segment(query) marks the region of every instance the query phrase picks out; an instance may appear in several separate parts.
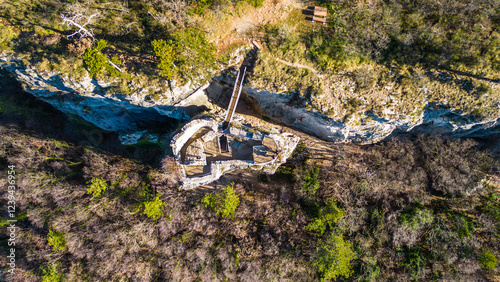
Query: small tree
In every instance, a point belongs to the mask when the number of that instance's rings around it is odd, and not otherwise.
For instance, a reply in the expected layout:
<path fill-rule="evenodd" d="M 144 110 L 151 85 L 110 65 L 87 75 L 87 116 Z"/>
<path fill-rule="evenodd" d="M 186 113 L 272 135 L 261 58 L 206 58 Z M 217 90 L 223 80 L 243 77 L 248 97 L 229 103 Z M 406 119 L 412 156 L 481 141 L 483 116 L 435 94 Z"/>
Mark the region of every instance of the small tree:
<path fill-rule="evenodd" d="M 498 260 L 496 256 L 494 254 L 487 250 L 484 250 L 480 256 L 479 255 L 478 261 L 482 264 L 483 268 L 487 269 L 488 270 L 494 270 L 497 264 Z"/>
<path fill-rule="evenodd" d="M 177 75 L 177 71 L 174 63 L 174 59 L 175 53 L 172 47 L 171 42 L 169 45 L 165 40 L 161 39 L 152 41 L 152 44 L 154 51 L 155 56 L 159 57 L 160 61 L 157 67 L 161 69 L 161 75 L 166 77 L 169 81 Z"/>
<path fill-rule="evenodd" d="M 91 181 L 90 185 L 88 185 L 87 192 L 87 194 L 91 194 L 93 197 L 91 198 L 97 198 L 101 196 L 105 193 L 108 188 L 108 185 L 106 181 L 102 178 L 93 178 Z"/>
<path fill-rule="evenodd" d="M 314 167 L 310 169 L 312 170 L 306 170 L 303 178 L 304 182 L 302 185 L 303 190 L 310 192 L 313 194 L 315 194 L 320 185 L 318 178 L 319 172 L 319 167 Z"/>
<path fill-rule="evenodd" d="M 335 223 L 344 216 L 344 212 L 341 208 L 337 207 L 336 203 L 331 199 L 326 206 L 320 208 L 318 218 L 315 218 L 311 223 L 307 225 L 308 230 L 315 233 L 319 236 L 322 236 L 326 230 L 327 227 L 333 228 L 333 224 Z"/>
<path fill-rule="evenodd" d="M 220 215 L 225 218 L 228 217 L 233 217 L 237 208 L 240 202 L 239 196 L 235 192 L 233 187 L 235 183 L 231 183 L 224 188 L 222 193 L 205 195 L 201 200 L 201 203 L 207 208 L 211 208 L 215 210 L 217 215 Z"/>
<path fill-rule="evenodd" d="M 50 230 L 47 237 L 48 244 L 53 247 L 54 251 L 60 250 L 64 250 L 67 247 L 66 244 L 65 238 L 63 233 L 60 233 L 53 230 Z"/>
<path fill-rule="evenodd" d="M 334 280 L 339 276 L 343 276 L 347 278 L 352 274 L 351 261 L 356 257 L 350 243 L 344 241 L 341 235 L 332 234 L 324 240 L 320 240 L 317 250 L 318 257 L 313 263 L 317 268 L 320 273 L 322 280 Z"/>
<path fill-rule="evenodd" d="M 61 265 L 61 263 L 54 263 L 47 267 L 42 268 L 42 282 L 57 282 L 62 281 L 63 275 L 60 269 Z"/>
<path fill-rule="evenodd" d="M 152 41 L 152 45 L 154 50 L 155 55 L 159 57 L 160 61 L 158 66 L 161 70 L 161 74 L 167 77 L 167 79 L 178 78 L 183 81 L 196 79 L 206 81 L 212 74 L 212 70 L 216 68 L 215 46 L 206 39 L 203 31 L 197 28 L 187 28 L 173 33 L 171 40 L 167 41 L 161 39 Z"/>
<path fill-rule="evenodd" d="M 162 194 L 158 193 L 153 200 L 152 200 L 148 202 L 144 203 L 144 210 L 143 214 L 145 214 L 150 218 L 155 221 L 159 219 L 163 216 L 163 210 L 166 205 L 160 198 Z"/>
<path fill-rule="evenodd" d="M 85 52 L 83 56 L 84 63 L 86 66 L 90 76 L 92 77 L 97 74 L 102 73 L 103 69 L 104 69 L 113 75 L 118 75 L 118 72 L 122 71 L 117 65 L 122 63 L 116 56 L 109 60 L 106 55 L 102 53 L 102 49 L 103 49 L 107 46 L 107 42 L 104 40 L 98 40 L 96 44 L 92 48 L 88 48 Z"/>

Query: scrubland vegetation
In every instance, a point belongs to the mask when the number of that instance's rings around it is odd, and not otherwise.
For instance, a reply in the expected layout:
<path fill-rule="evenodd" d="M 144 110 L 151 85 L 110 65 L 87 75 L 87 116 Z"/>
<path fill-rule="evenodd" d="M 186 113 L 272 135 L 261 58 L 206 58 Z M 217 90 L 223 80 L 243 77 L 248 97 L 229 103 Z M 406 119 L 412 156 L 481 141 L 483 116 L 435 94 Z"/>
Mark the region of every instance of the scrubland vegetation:
<path fill-rule="evenodd" d="M 262 56 L 256 67 L 254 86 L 267 87 L 275 91 L 305 97 L 308 108 L 318 110 L 340 120 L 348 120 L 354 112 L 374 114 L 384 117 L 383 110 L 387 109 L 405 115 L 419 116 L 428 102 L 432 104 L 444 104 L 458 111 L 473 114 L 479 119 L 499 116 L 497 102 L 499 98 L 498 82 L 500 77 L 499 50 L 500 39 L 498 15 L 500 7 L 497 1 L 442 1 L 438 3 L 431 1 L 333 1 L 318 3 L 329 8 L 328 26 L 303 22 L 304 16 L 300 11 L 292 12 L 287 20 L 267 25 L 261 28 L 266 48 L 272 56 Z M 307 69 L 280 64 L 276 59 L 281 59 L 315 68 L 326 75 L 320 79 Z M 353 111 L 346 107 L 348 100 L 354 98 L 361 99 L 363 103 Z"/>
<path fill-rule="evenodd" d="M 274 175 L 255 174 L 215 191 L 178 191 L 179 172 L 174 160 L 155 149 L 123 148 L 113 134 L 103 133 L 102 143 L 87 142 L 91 125 L 69 121 L 48 106 L 17 93 L 19 89 L 5 89 L 2 84 L 0 99 L 0 181 L 6 183 L 6 165 L 16 165 L 19 237 L 17 242 L 18 270 L 11 278 L 18 281 L 155 281 L 197 280 L 288 281 L 342 280 L 367 281 L 450 280 L 482 281 L 499 279 L 500 209 L 499 151 L 491 151 L 484 140 L 449 140 L 425 137 L 409 137 L 367 146 L 339 145 L 308 139 Z M 499 1 L 419 1 L 325 1 L 317 3 L 330 8 L 327 26 L 306 22 L 301 9 L 292 9 L 286 18 L 257 27 L 252 36 L 264 44 L 249 82 L 294 96 L 293 102 L 347 121 L 358 112 L 381 114 L 386 107 L 407 115 L 421 114 L 428 101 L 449 106 L 481 118 L 498 117 L 500 55 Z M 26 65 L 68 73 L 77 78 L 87 73 L 96 78 L 116 78 L 121 92 L 127 94 L 129 82 L 138 77 L 164 86 L 164 81 L 207 80 L 227 58 L 217 57 L 215 39 L 232 32 L 215 28 L 225 25 L 231 17 L 262 5 L 263 1 L 125 1 L 0 1 L 0 50 L 14 50 Z M 99 14 L 91 24 L 95 39 L 68 39 L 69 27 L 61 25 L 60 14 Z M 2 190 L 0 204 L 6 205 L 6 190 Z M 118 73 L 108 60 L 125 70 Z M 6 222 L 1 221 L 2 234 L 6 234 Z M 303 67 L 290 66 L 277 59 Z"/>
<path fill-rule="evenodd" d="M 97 78 L 114 80 L 116 86 L 108 91 L 130 94 L 129 82 L 155 85 L 161 89 L 189 81 L 205 82 L 226 66 L 229 51 L 243 44 L 241 39 L 228 47 L 221 43 L 229 38 L 241 36 L 255 39 L 264 45 L 253 75 L 248 76 L 251 85 L 298 97 L 303 100 L 300 105 L 312 110 L 317 110 L 336 119 L 357 124 L 356 114 L 386 116 L 388 111 L 417 119 L 429 106 L 443 104 L 460 112 L 472 114 L 479 120 L 498 116 L 500 56 L 499 2 L 486 0 L 466 1 L 447 0 L 437 3 L 430 1 L 344 1 L 332 0 L 300 5 L 281 7 L 286 11 L 284 17 L 254 26 L 243 35 L 232 29 L 232 23 L 265 3 L 261 1 L 162 1 L 158 0 L 136 1 L 72 1 L 65 3 L 50 1 L 4 1 L 1 10 L 3 16 L 0 23 L 0 48 L 14 50 L 29 65 L 40 63 L 39 69 L 61 71 L 77 78 L 87 72 Z M 61 15 L 71 16 L 80 14 L 82 23 L 91 15 L 96 15 L 86 27 L 93 30 L 94 40 L 88 37 L 79 41 L 78 36 L 65 38 L 75 30 L 71 25 L 61 25 Z M 328 21 L 325 26 L 307 21 L 306 5 L 321 5 L 328 8 Z M 355 98 L 362 102 L 357 108 L 348 108 L 346 102 Z M 116 63 L 125 72 L 118 72 L 107 64 L 106 59 Z M 260 13 L 272 13 L 263 9 Z"/>
<path fill-rule="evenodd" d="M 189 192 L 178 190 L 179 172 L 175 161 L 170 157 L 153 153 L 123 150 L 110 135 L 98 148 L 72 139 L 85 129 L 68 121 L 32 99 L 9 99 L 8 90 L 2 89 L 0 109 L 0 162 L 5 169 L 7 164 L 16 166 L 18 211 L 17 272 L 11 278 L 16 281 L 119 280 L 127 281 L 200 280 L 284 281 L 288 280 L 307 281 L 338 279 L 358 281 L 457 280 L 480 281 L 498 279 L 500 213 L 498 148 L 472 140 L 449 140 L 425 137 L 398 139 L 374 145 L 335 145 L 315 139 L 308 139 L 297 148 L 292 158 L 273 175 L 254 173 L 242 179 L 235 173 L 235 184 L 229 183 L 215 191 L 196 190 Z M 3 190 L 0 200 L 5 206 L 7 199 Z M 1 173 L 0 181 L 7 181 L 7 173 Z M 6 234 L 6 224 L 2 223 L 2 234 Z M 67 126 L 53 128 L 59 122 Z M 3 210 L 0 218 L 7 218 Z"/>

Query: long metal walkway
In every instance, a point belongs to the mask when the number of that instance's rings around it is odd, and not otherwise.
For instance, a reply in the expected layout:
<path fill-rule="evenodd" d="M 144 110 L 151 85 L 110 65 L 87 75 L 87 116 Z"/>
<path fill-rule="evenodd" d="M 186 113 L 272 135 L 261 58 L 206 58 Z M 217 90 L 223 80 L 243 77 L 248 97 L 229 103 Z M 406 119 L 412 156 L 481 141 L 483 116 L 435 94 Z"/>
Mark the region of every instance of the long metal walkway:
<path fill-rule="evenodd" d="M 231 97 L 223 124 L 223 130 L 226 130 L 229 126 L 232 119 L 238 103 L 242 89 L 247 69 L 251 64 L 250 60 L 257 55 L 257 50 L 260 48 L 254 42 L 254 48 L 248 53 L 243 62 L 238 72 Z"/>
<path fill-rule="evenodd" d="M 244 81 L 245 77 L 248 67 L 252 65 L 251 59 L 256 57 L 258 48 L 259 49 L 259 45 L 254 43 L 254 48 L 248 53 L 243 62 L 238 72 L 229 104 L 227 109 L 226 116 L 223 122 L 222 127 L 223 131 L 228 130 L 239 100 L 243 86 Z M 229 141 L 226 135 L 222 135 L 219 139 L 219 144 L 221 152 L 229 152 Z"/>
<path fill-rule="evenodd" d="M 240 96 L 244 79 L 246 72 L 247 66 L 243 66 L 239 69 L 237 77 L 228 108 L 227 110 L 223 128 L 225 130 L 229 125 L 231 121 L 238 103 Z"/>

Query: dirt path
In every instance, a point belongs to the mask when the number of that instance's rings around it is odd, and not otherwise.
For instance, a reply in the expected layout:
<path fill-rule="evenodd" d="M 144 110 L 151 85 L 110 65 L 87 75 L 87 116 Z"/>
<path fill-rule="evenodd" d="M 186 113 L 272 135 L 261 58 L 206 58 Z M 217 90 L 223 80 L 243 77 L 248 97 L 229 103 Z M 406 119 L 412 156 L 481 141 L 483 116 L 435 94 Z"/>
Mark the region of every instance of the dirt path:
<path fill-rule="evenodd" d="M 269 54 L 267 55 L 269 55 L 274 59 L 279 62 L 292 67 L 301 68 L 305 68 L 309 70 L 315 74 L 317 76 L 321 78 L 323 78 L 323 75 L 321 74 L 315 69 L 309 66 L 297 63 L 291 63 L 278 58 L 273 57 Z"/>
<path fill-rule="evenodd" d="M 249 30 L 256 29 L 269 23 L 273 23 L 286 18 L 291 10 L 295 8 L 300 8 L 303 6 L 296 0 L 266 0 L 263 6 L 259 8 L 251 8 L 247 10 L 245 14 L 238 17 L 234 16 L 228 23 L 228 34 L 224 37 L 214 42 L 216 44 L 218 52 L 221 52 L 233 44 L 246 43 L 250 44 L 252 42 L 252 38 L 248 34 Z"/>

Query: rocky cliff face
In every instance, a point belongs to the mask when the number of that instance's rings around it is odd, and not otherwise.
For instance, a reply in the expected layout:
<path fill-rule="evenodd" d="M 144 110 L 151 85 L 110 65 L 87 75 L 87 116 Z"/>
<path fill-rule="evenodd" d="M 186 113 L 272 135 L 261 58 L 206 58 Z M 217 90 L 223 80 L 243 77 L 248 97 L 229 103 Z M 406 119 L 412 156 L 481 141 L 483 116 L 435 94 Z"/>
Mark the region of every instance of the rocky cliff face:
<path fill-rule="evenodd" d="M 71 117 L 79 118 L 91 123 L 104 130 L 116 132 L 121 135 L 125 142 L 134 143 L 133 139 L 138 139 L 148 130 L 160 132 L 165 132 L 177 127 L 179 122 L 186 121 L 204 107 L 208 100 L 204 98 L 203 91 L 208 85 L 188 85 L 172 89 L 172 93 L 168 93 L 164 96 L 174 97 L 177 99 L 160 99 L 156 101 L 148 100 L 148 93 L 154 92 L 154 89 L 132 89 L 132 94 L 126 95 L 108 95 L 106 89 L 111 86 L 114 82 L 98 81 L 87 76 L 78 81 L 63 74 L 37 70 L 36 66 L 27 68 L 17 59 L 11 55 L 1 54 L 0 59 L 0 66 L 13 74 L 21 84 L 25 91 L 50 104 Z"/>
<path fill-rule="evenodd" d="M 162 94 L 169 99 L 148 100 L 148 93 L 154 92 L 154 89 L 143 88 L 132 89 L 132 95 L 107 95 L 106 90 L 113 82 L 98 81 L 87 76 L 78 81 L 59 73 L 38 71 L 36 67 L 24 67 L 22 63 L 11 55 L 3 54 L 0 57 L 0 66 L 15 75 L 26 91 L 55 107 L 70 116 L 80 118 L 97 126 L 102 129 L 119 133 L 124 143 L 132 144 L 152 131 L 168 132 L 189 119 L 207 106 L 213 105 L 208 100 L 217 103 L 224 89 L 231 88 L 231 79 L 221 76 L 215 77 L 210 85 L 186 85 L 172 89 L 171 93 Z M 369 143 L 377 142 L 397 133 L 409 131 L 424 134 L 436 134 L 460 137 L 471 136 L 485 136 L 499 131 L 499 117 L 478 122 L 473 116 L 459 113 L 442 106 L 428 103 L 423 112 L 418 116 L 408 116 L 389 113 L 385 116 L 376 116 L 372 114 L 357 113 L 349 120 L 344 122 L 334 120 L 323 114 L 291 105 L 290 96 L 280 95 L 263 90 L 245 87 L 246 94 L 265 115 L 275 120 L 333 142 L 346 142 Z"/>
<path fill-rule="evenodd" d="M 388 111 L 386 116 L 378 116 L 368 113 L 357 113 L 349 120 L 345 122 L 335 120 L 321 113 L 308 111 L 291 105 L 291 96 L 277 94 L 245 86 L 244 91 L 249 98 L 254 101 L 263 114 L 277 121 L 317 136 L 322 139 L 334 142 L 353 142 L 365 144 L 378 142 L 394 134 L 410 132 L 418 134 L 427 134 L 460 137 L 480 137 L 500 132 L 500 117 L 479 121 L 472 115 L 463 114 L 448 108 L 445 106 L 428 103 L 420 115 L 416 116 L 398 115 L 394 119 L 394 113 Z M 217 102 L 218 94 L 225 85 L 230 84 L 230 80 L 221 76 L 214 79 L 207 91 L 208 98 Z"/>

